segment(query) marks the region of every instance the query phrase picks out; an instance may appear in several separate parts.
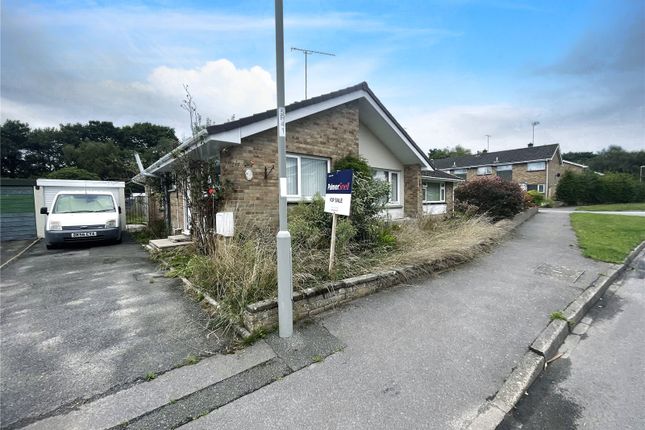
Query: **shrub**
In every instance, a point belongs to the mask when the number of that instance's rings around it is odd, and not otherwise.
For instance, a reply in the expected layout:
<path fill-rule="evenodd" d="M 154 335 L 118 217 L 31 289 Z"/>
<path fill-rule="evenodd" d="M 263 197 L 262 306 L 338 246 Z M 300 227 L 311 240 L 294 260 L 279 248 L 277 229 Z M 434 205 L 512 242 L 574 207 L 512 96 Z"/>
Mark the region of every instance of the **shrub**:
<path fill-rule="evenodd" d="M 543 202 L 544 202 L 545 198 L 544 194 L 539 192 L 535 190 L 531 190 L 526 193 L 531 196 L 531 200 L 534 205 L 538 206 L 542 206 Z"/>
<path fill-rule="evenodd" d="M 386 182 L 374 179 L 370 168 L 365 159 L 351 154 L 336 161 L 334 167 L 337 170 L 352 168 L 354 172 L 352 190 L 352 197 L 350 219 L 356 230 L 356 239 L 365 242 L 373 242 L 378 241 L 377 236 L 379 227 L 382 222 L 380 218 L 380 213 L 384 210 L 390 190 L 390 185 Z"/>
<path fill-rule="evenodd" d="M 565 171 L 561 177 L 557 185 L 556 190 L 556 195 L 557 199 L 569 205 L 576 205 L 578 200 L 578 191 L 577 189 L 578 185 L 577 174 L 571 171 Z"/>
<path fill-rule="evenodd" d="M 100 180 L 101 178 L 95 173 L 80 168 L 74 167 L 64 167 L 48 174 L 46 178 L 53 179 L 83 180 Z"/>
<path fill-rule="evenodd" d="M 509 181 L 505 181 L 498 177 L 480 178 L 466 183 L 455 189 L 455 198 L 460 209 L 470 206 L 476 206 L 478 214 L 486 214 L 494 220 L 498 220 L 512 217 L 523 210 L 524 206 L 524 193 L 518 184 Z"/>

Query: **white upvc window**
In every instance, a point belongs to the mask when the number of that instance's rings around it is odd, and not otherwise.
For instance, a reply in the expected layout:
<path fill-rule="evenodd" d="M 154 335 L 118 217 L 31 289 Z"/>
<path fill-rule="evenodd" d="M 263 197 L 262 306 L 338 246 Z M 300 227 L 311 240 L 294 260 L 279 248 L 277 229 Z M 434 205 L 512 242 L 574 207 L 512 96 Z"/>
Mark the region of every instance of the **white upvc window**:
<path fill-rule="evenodd" d="M 423 203 L 445 203 L 445 182 L 423 182 Z"/>
<path fill-rule="evenodd" d="M 527 171 L 542 171 L 546 169 L 546 164 L 543 160 L 539 162 L 531 162 L 527 163 Z"/>
<path fill-rule="evenodd" d="M 492 167 L 490 166 L 483 166 L 477 168 L 477 175 L 481 176 L 486 175 L 492 175 Z"/>
<path fill-rule="evenodd" d="M 467 180 L 467 169 L 453 169 L 450 173 L 465 180 L 466 178 Z"/>
<path fill-rule="evenodd" d="M 287 182 L 287 198 L 289 201 L 310 200 L 316 194 L 323 196 L 326 194 L 326 182 L 330 167 L 329 159 L 317 157 L 301 155 L 288 154 L 286 158 Z"/>
<path fill-rule="evenodd" d="M 545 184 L 537 184 L 537 191 L 541 193 L 544 193 L 545 191 Z"/>
<path fill-rule="evenodd" d="M 374 169 L 373 174 L 374 178 L 378 180 L 384 180 L 390 184 L 390 194 L 388 204 L 393 205 L 400 204 L 400 171 L 394 171 L 379 169 Z"/>

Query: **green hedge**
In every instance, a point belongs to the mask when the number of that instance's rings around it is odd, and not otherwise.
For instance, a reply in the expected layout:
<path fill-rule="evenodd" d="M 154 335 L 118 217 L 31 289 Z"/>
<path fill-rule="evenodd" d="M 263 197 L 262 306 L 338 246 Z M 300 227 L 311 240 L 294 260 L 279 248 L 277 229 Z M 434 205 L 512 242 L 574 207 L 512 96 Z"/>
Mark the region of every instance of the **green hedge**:
<path fill-rule="evenodd" d="M 620 173 L 608 173 L 602 176 L 590 171 L 586 171 L 582 173 L 578 173 L 567 171 L 561 177 L 556 190 L 557 199 L 564 202 L 569 205 L 586 204 L 613 203 L 622 203 L 641 202 L 645 201 L 645 184 L 641 183 L 632 176 L 628 174 Z"/>

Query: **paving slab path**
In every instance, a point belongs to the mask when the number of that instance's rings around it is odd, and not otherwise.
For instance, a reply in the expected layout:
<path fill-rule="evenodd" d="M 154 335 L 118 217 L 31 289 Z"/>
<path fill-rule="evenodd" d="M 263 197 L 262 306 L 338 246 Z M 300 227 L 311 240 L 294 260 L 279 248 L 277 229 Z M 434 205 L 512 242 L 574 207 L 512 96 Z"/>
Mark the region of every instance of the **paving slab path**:
<path fill-rule="evenodd" d="M 316 321 L 347 346 L 343 350 L 223 406 L 183 427 L 187 429 L 301 429 L 305 428 L 332 429 L 464 428 L 477 414 L 480 407 L 494 394 L 526 351 L 528 346 L 545 326 L 551 312 L 562 309 L 610 265 L 593 261 L 581 255 L 567 217 L 558 214 L 540 213 L 520 227 L 496 249 L 472 262 L 430 279 L 383 291 L 324 314 Z"/>
<path fill-rule="evenodd" d="M 1 394 L 0 427 L 18 427 L 53 413 L 61 413 L 98 396 L 105 395 L 128 386 L 149 372 L 159 374 L 182 364 L 189 355 L 206 356 L 219 351 L 226 339 L 208 327 L 209 320 L 199 304 L 185 295 L 180 280 L 165 278 L 139 244 L 126 240 L 119 245 L 75 247 L 50 251 L 40 242 L 3 268 L 0 274 L 0 341 L 1 365 L 0 376 Z"/>

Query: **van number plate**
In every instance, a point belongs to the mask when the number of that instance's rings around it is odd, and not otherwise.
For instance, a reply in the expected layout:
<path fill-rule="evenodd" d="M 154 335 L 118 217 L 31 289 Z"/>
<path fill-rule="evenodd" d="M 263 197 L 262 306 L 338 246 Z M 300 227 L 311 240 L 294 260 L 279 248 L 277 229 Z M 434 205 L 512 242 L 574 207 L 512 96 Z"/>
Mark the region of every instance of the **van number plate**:
<path fill-rule="evenodd" d="M 80 237 L 90 237 L 97 236 L 97 232 L 81 232 L 77 233 L 71 233 L 71 237 L 73 238 Z"/>

